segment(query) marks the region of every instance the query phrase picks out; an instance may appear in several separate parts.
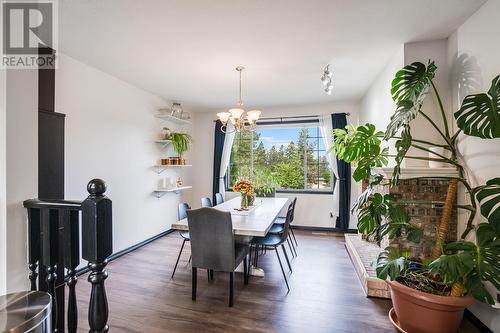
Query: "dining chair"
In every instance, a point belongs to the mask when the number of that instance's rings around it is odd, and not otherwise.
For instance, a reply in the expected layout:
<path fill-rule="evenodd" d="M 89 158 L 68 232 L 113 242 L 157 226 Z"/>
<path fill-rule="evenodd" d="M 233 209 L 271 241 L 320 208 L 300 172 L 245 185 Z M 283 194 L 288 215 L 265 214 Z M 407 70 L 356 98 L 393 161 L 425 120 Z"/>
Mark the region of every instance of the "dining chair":
<path fill-rule="evenodd" d="M 293 211 L 293 203 L 290 204 L 287 210 L 287 214 L 285 218 L 285 222 L 283 226 L 283 232 L 279 234 L 273 234 L 269 233 L 263 237 L 254 237 L 252 244 L 255 245 L 255 252 L 256 258 L 258 255 L 258 250 L 259 246 L 266 248 L 272 248 L 275 250 L 280 266 L 288 291 L 290 291 L 289 285 L 286 276 L 278 250 L 278 247 L 282 246 L 281 247 L 291 273 L 292 270 L 284 244 L 287 240 L 290 227 L 290 222 Z"/>
<path fill-rule="evenodd" d="M 192 300 L 196 300 L 197 282 L 197 268 L 206 269 L 211 272 L 215 271 L 228 272 L 230 277 L 229 288 L 229 306 L 233 306 L 234 290 L 234 271 L 239 264 L 243 261 L 244 271 L 244 285 L 248 284 L 248 268 L 247 255 L 249 252 L 249 245 L 235 242 L 230 212 L 223 212 L 216 209 L 203 207 L 203 208 L 187 211 L 188 223 L 191 240 L 192 266 Z"/>
<path fill-rule="evenodd" d="M 224 202 L 224 198 L 222 194 L 220 193 L 216 193 L 215 196 L 215 204 L 218 205 L 223 203 Z"/>
<path fill-rule="evenodd" d="M 284 227 L 285 217 L 278 217 L 275 221 L 271 228 L 270 227 L 269 233 L 275 234 L 279 234 L 283 232 Z M 294 243 L 287 238 L 287 242 L 289 247 L 292 254 L 293 255 L 297 256 L 297 252 Z M 295 197 L 293 201 L 292 202 L 292 214 L 290 222 L 290 224 L 292 223 L 294 219 L 294 215 L 297 198 Z M 295 244 L 298 246 L 294 233 L 293 229 L 291 228 L 290 227 L 290 232 L 294 240 L 295 240 Z"/>
<path fill-rule="evenodd" d="M 185 243 L 190 240 L 190 236 L 189 231 L 183 230 L 182 230 L 178 232 L 183 239 L 183 241 L 177 258 L 171 278 L 173 278 L 181 255 L 184 247 Z M 186 203 L 180 203 L 178 206 L 178 219 L 179 221 L 183 219 L 187 218 L 187 212 L 190 208 L 190 206 Z"/>
<path fill-rule="evenodd" d="M 212 203 L 211 199 L 207 197 L 203 197 L 202 199 L 201 197 L 201 207 L 208 208 L 212 207 Z"/>

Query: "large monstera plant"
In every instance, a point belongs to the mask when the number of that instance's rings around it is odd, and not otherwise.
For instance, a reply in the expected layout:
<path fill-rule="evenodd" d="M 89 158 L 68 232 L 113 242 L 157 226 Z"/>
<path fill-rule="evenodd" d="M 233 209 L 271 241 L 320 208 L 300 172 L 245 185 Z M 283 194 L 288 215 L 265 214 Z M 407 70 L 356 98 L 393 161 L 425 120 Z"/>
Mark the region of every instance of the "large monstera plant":
<path fill-rule="evenodd" d="M 408 254 L 401 254 L 397 248 L 388 247 L 377 257 L 377 273 L 380 278 L 403 279 L 408 276 L 428 281 L 433 286 L 421 290 L 442 295 L 461 296 L 468 293 L 482 302 L 493 303 L 494 299 L 483 285 L 486 280 L 500 292 L 500 178 L 491 179 L 481 186 L 472 187 L 465 174 L 463 161 L 459 159 L 457 140 L 460 133 L 484 139 L 500 139 L 500 75 L 493 79 L 491 86 L 487 93 L 470 95 L 465 98 L 460 109 L 454 113 L 458 129 L 452 134 L 446 112 L 434 81 L 437 66 L 430 60 L 427 65 L 418 62 L 410 64 L 397 72 L 392 83 L 391 95 L 397 107 L 385 131 L 378 131 L 372 123 L 359 126 L 349 125 L 344 129 L 334 129 L 334 148 L 337 158 L 356 165 L 352 177 L 357 181 L 366 181 L 366 188 L 351 209 L 358 214 L 358 230 L 377 240 L 387 237 L 394 240 L 403 237 L 418 244 L 424 236 L 422 231 L 411 223 L 404 207 L 415 202 L 395 199 L 392 195 L 377 193 L 378 185 L 398 185 L 401 165 L 405 159 L 417 159 L 444 162 L 457 169 L 458 177 L 449 177 L 449 187 L 431 257 L 420 262 L 411 261 Z M 465 230 L 457 242 L 446 244 L 445 240 L 453 207 L 467 210 L 470 214 Z M 418 117 L 425 119 L 441 138 L 440 143 L 413 138 L 411 122 Z M 423 103 L 431 90 L 437 99 L 441 120 L 437 122 L 422 110 Z M 374 168 L 388 165 L 389 158 L 394 158 L 395 163 L 391 179 L 385 181 L 382 175 L 373 172 Z M 469 197 L 469 205 L 455 205 L 455 201 L 458 182 L 463 184 Z M 408 155 L 410 148 L 429 153 L 434 157 Z M 390 155 L 386 144 L 391 139 L 397 152 Z M 429 148 L 442 147 L 450 154 L 439 154 Z M 469 241 L 469 235 L 474 231 L 476 242 Z M 474 225 L 476 219 L 484 219 L 479 225 Z M 422 280 L 419 285 L 427 285 Z M 419 204 L 427 203 L 420 200 Z"/>

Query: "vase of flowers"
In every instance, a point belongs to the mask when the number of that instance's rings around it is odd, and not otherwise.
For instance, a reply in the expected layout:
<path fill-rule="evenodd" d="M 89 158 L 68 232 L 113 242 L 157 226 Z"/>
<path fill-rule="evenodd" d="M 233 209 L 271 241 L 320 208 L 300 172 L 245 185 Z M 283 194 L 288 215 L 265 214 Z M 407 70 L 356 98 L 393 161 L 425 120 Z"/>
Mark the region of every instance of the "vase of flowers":
<path fill-rule="evenodd" d="M 253 197 L 253 195 L 254 185 L 248 180 L 243 179 L 238 181 L 234 184 L 232 188 L 233 192 L 240 192 L 241 196 L 241 209 L 245 209 L 248 207 L 249 203 L 249 197 Z"/>

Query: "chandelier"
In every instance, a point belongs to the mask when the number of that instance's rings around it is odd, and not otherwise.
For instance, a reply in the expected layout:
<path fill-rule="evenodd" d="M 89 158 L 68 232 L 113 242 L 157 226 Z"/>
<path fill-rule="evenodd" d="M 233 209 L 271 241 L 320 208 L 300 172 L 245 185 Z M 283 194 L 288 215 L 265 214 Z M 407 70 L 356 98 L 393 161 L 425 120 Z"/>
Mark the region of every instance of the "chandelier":
<path fill-rule="evenodd" d="M 247 111 L 245 116 L 245 110 L 243 109 L 242 92 L 242 72 L 245 68 L 243 66 L 239 66 L 235 68 L 239 73 L 239 96 L 238 107 L 227 110 L 229 111 L 217 113 L 218 118 L 222 123 L 221 131 L 225 133 L 239 132 L 243 130 L 255 131 L 257 122 L 262 111 L 256 110 Z M 233 130 L 228 130 L 228 123 L 233 124 Z"/>

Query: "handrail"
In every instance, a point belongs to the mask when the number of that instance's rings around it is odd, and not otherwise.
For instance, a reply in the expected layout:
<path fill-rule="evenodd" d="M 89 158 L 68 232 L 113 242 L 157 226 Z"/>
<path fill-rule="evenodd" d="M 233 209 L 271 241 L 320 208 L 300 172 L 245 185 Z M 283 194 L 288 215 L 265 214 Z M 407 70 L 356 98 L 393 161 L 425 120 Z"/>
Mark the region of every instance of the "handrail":
<path fill-rule="evenodd" d="M 81 206 L 83 201 L 73 200 L 57 200 L 49 199 L 51 200 L 41 199 L 28 199 L 23 202 L 23 206 L 26 208 L 41 208 L 64 209 L 74 209 L 81 210 Z"/>
<path fill-rule="evenodd" d="M 64 333 L 61 327 L 65 327 L 64 309 L 65 305 L 65 282 L 68 289 L 67 333 L 76 333 L 78 325 L 78 315 L 76 293 L 76 268 L 80 265 L 80 257 L 88 262 L 87 268 L 90 272 L 88 278 L 91 288 L 88 312 L 89 333 L 108 332 L 108 308 L 104 282 L 108 276 L 105 270 L 108 258 L 112 255 L 112 201 L 104 195 L 106 188 L 105 182 L 99 179 L 92 179 L 87 186 L 88 196 L 84 201 L 43 199 L 30 199 L 22 202 L 28 213 L 28 259 L 29 277 L 32 290 L 39 290 L 46 291 L 52 296 L 52 313 L 53 333 Z M 80 254 L 80 238 L 82 243 Z"/>

